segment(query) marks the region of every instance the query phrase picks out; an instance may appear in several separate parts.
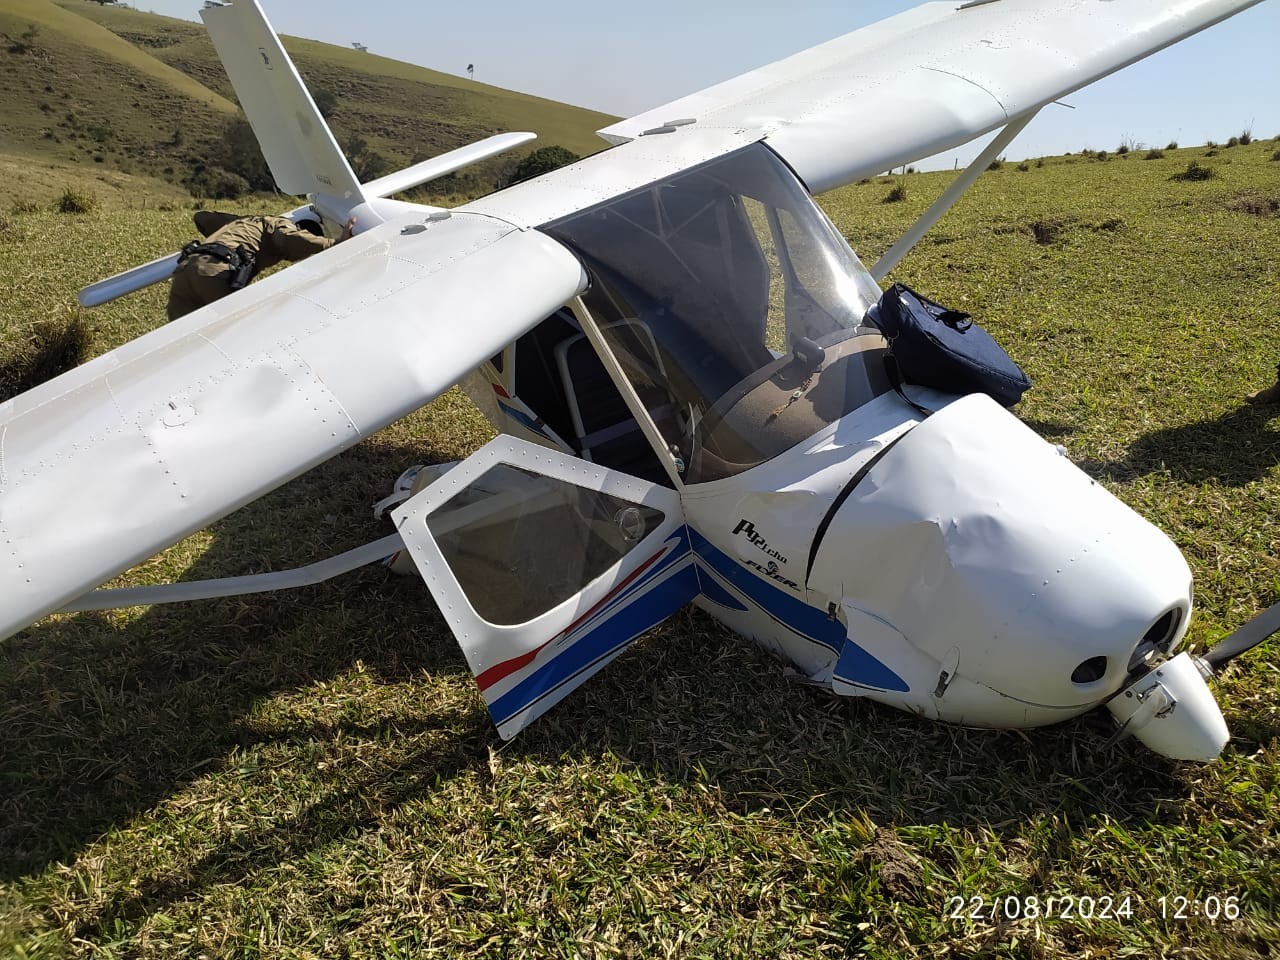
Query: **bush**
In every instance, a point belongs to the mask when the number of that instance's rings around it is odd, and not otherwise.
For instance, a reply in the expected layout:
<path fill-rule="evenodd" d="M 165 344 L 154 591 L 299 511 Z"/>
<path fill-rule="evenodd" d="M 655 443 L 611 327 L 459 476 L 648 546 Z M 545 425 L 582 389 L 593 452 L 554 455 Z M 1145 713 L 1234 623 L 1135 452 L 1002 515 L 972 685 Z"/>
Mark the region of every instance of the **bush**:
<path fill-rule="evenodd" d="M 1200 164 L 1197 160 L 1192 160 L 1184 171 L 1173 174 L 1169 179 L 1179 181 L 1202 181 L 1217 177 L 1217 171 L 1212 167 Z"/>
<path fill-rule="evenodd" d="M 251 185 L 245 178 L 234 172 L 216 166 L 208 167 L 201 165 L 195 169 L 185 183 L 193 197 L 200 199 L 235 199 L 251 191 Z"/>
<path fill-rule="evenodd" d="M 1037 158 L 1035 166 L 1038 168 L 1042 168 L 1044 165 L 1044 158 Z"/>
<path fill-rule="evenodd" d="M 536 177 L 581 159 L 579 155 L 559 145 L 550 145 L 533 151 L 518 162 L 506 182 L 507 186 Z"/>
<path fill-rule="evenodd" d="M 1115 153 L 1120 156 L 1127 155 L 1130 151 L 1130 146 L 1126 143 L 1122 143 L 1116 148 Z"/>
<path fill-rule="evenodd" d="M 1163 159 L 1165 155 L 1164 151 L 1156 148 L 1149 151 L 1143 158 L 1147 160 Z"/>
<path fill-rule="evenodd" d="M 898 181 L 884 199 L 882 203 L 894 203 L 904 201 L 908 198 L 908 189 L 904 181 Z"/>
<path fill-rule="evenodd" d="M 1003 165 L 1003 159 L 996 159 L 989 164 L 987 168 L 988 171 L 998 171 L 1002 169 Z"/>
<path fill-rule="evenodd" d="M 85 214 L 94 211 L 98 205 L 97 197 L 90 192 L 83 192 L 74 190 L 70 187 L 66 187 L 56 205 L 56 210 L 61 213 L 68 214 Z"/>
<path fill-rule="evenodd" d="M 1251 129 L 1245 128 L 1237 138 L 1232 138 L 1237 140 L 1239 145 L 1248 145 L 1252 143 L 1253 139 Z"/>
<path fill-rule="evenodd" d="M 1177 141 L 1170 141 L 1164 149 L 1170 151 L 1178 149 L 1178 145 Z"/>
<path fill-rule="evenodd" d="M 1276 150 L 1271 156 L 1271 161 L 1280 161 L 1280 150 Z"/>
<path fill-rule="evenodd" d="M 1108 160 L 1109 158 L 1108 152 L 1104 150 L 1099 150 L 1095 155 L 1096 160 L 1104 162 Z"/>
<path fill-rule="evenodd" d="M 1029 165 L 1025 160 L 1017 165 L 1016 169 L 1021 172 L 1027 172 L 1031 169 Z"/>
<path fill-rule="evenodd" d="M 1240 141 L 1238 137 L 1232 136 L 1227 142 L 1225 146 L 1228 148 L 1234 147 L 1240 145 Z"/>

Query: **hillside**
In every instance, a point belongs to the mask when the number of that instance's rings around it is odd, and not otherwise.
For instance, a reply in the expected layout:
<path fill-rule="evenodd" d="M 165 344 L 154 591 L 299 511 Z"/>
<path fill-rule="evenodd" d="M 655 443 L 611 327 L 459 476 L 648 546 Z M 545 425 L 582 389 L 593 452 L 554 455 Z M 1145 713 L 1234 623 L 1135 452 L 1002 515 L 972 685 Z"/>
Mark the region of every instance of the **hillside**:
<path fill-rule="evenodd" d="M 91 163 L 116 172 L 147 175 L 180 184 L 218 148 L 226 122 L 237 113 L 234 94 L 202 25 L 158 15 L 75 0 L 8 0 L 0 9 L 0 95 L 6 109 L 0 119 L 0 152 L 52 162 Z M 605 146 L 593 131 L 613 121 L 614 117 L 482 84 L 378 56 L 308 40 L 285 37 L 284 43 L 313 92 L 326 91 L 336 99 L 331 122 L 341 143 L 358 138 L 397 167 L 497 132 L 524 128 L 539 133 L 539 145 L 558 144 L 583 155 Z M 474 172 L 470 186 L 486 190 L 510 158 L 498 158 Z"/>

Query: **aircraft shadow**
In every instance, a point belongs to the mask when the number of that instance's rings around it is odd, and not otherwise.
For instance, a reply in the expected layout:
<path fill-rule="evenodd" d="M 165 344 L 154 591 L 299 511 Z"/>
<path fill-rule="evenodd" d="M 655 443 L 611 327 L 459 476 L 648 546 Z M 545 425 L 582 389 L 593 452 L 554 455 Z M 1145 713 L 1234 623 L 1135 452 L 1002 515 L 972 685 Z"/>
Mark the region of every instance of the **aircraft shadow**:
<path fill-rule="evenodd" d="M 613 756 L 679 783 L 708 782 L 732 810 L 779 810 L 800 821 L 858 812 L 882 826 L 946 822 L 1003 830 L 1048 811 L 1076 823 L 1101 813 L 1119 822 L 1144 822 L 1185 791 L 1177 767 L 1135 746 L 1102 749 L 1109 728 L 1101 716 L 1027 733 L 966 730 L 922 720 L 866 702 L 836 698 L 786 677 L 781 664 L 692 607 L 682 611 L 509 744 L 499 741 L 477 696 L 368 716 L 315 702 L 315 688 L 358 672 L 373 684 L 410 684 L 425 672 L 471 690 L 464 660 L 421 582 L 372 569 L 294 593 L 151 608 L 132 621 L 91 613 L 44 623 L 0 645 L 0 713 L 5 739 L 1 753 L 0 880 L 14 880 L 73 857 L 104 834 L 192 789 L 184 804 L 200 805 L 200 778 L 261 762 L 263 751 L 275 751 L 295 768 L 308 745 L 378 740 L 392 748 L 318 774 L 314 803 L 218 833 L 191 857 L 149 872 L 80 919 L 78 934 L 90 940 L 113 920 L 138 917 L 218 884 L 234 883 L 269 865 L 298 859 L 342 836 L 372 828 L 402 805 L 461 775 L 491 777 L 490 754 L 553 764 L 568 756 Z M 246 557 L 273 557 L 262 566 L 305 562 L 385 533 L 368 516 L 368 502 L 421 451 L 363 445 L 214 527 L 212 544 L 185 575 L 191 578 L 246 572 Z M 295 712 L 273 713 L 282 697 Z M 281 527 L 296 534 L 289 543 L 279 540 Z"/>
<path fill-rule="evenodd" d="M 1214 481 L 1232 486 L 1243 486 L 1262 477 L 1280 461 L 1280 432 L 1271 423 L 1280 413 L 1277 409 L 1245 404 L 1215 419 L 1152 431 L 1133 443 L 1123 458 L 1111 461 L 1090 460 L 1080 464 L 1090 474 L 1105 479 L 1122 480 L 1166 470 L 1178 479 L 1192 482 Z"/>

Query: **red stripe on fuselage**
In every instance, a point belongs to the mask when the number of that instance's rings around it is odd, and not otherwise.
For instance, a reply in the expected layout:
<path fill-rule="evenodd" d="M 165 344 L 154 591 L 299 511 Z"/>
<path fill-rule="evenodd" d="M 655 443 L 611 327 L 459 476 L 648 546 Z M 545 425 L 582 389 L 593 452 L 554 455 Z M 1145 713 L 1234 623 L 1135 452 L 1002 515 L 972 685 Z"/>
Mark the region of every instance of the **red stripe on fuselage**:
<path fill-rule="evenodd" d="M 495 665 L 476 676 L 477 683 L 482 691 L 531 663 L 545 647 L 571 633 L 621 592 L 663 555 L 666 550 L 665 546 L 643 563 L 610 592 L 559 634 L 529 652 Z"/>

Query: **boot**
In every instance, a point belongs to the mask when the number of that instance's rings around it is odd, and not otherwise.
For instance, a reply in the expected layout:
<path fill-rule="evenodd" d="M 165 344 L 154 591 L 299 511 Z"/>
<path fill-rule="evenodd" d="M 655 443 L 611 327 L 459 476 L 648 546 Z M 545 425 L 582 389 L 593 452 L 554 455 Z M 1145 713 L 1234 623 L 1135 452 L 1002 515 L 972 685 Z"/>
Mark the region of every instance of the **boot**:
<path fill-rule="evenodd" d="M 1280 404 L 1280 380 L 1277 383 L 1267 388 L 1255 392 L 1247 396 L 1248 402 L 1261 405 L 1275 405 Z"/>

